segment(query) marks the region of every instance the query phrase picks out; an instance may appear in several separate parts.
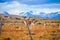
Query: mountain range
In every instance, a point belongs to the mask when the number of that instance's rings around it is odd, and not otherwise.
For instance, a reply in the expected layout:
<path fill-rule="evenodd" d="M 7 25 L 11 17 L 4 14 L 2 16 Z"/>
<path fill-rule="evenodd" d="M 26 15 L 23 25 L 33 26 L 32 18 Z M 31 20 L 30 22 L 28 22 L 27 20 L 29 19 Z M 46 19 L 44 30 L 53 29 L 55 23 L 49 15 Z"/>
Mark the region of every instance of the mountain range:
<path fill-rule="evenodd" d="M 27 12 L 22 12 L 18 15 L 23 16 L 30 17 L 34 17 L 45 18 L 60 18 L 60 12 L 52 12 L 50 13 L 40 12 L 39 15 L 33 14 L 33 12 L 31 11 Z M 10 14 L 7 12 L 5 10 L 3 14 Z"/>
<path fill-rule="evenodd" d="M 60 12 L 56 12 L 48 13 L 40 12 L 39 15 L 35 14 L 34 15 L 31 11 L 29 12 L 23 13 L 25 12 L 20 13 L 20 15 L 30 17 L 34 17 L 45 18 L 60 18 Z"/>

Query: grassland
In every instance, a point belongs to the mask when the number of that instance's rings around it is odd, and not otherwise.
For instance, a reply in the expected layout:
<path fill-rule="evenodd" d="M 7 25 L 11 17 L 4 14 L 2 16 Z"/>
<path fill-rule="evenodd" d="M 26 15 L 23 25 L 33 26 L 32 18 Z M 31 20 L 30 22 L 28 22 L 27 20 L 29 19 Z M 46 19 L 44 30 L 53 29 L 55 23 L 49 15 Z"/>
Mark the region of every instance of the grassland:
<path fill-rule="evenodd" d="M 1 40 L 30 40 L 30 38 L 28 30 L 26 23 L 26 21 L 29 23 L 27 23 L 29 26 L 32 37 L 33 40 L 60 40 L 60 19 L 58 18 L 53 18 L 55 19 L 49 18 L 41 18 L 31 17 L 33 18 L 19 16 L 11 15 L 6 15 L 0 14 L 0 20 L 2 23 L 2 28 L 1 28 L 0 29 L 3 29 L 1 30 L 0 39 Z M 1 27 L 1 25 L 0 26 Z"/>

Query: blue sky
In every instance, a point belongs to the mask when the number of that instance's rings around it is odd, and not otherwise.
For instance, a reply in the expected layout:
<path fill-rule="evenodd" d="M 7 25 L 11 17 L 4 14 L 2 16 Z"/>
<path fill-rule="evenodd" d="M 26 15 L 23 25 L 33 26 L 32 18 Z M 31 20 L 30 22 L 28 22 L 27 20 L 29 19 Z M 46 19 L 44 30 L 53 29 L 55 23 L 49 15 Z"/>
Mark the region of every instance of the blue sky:
<path fill-rule="evenodd" d="M 6 11 L 10 14 L 17 15 L 19 15 L 19 13 L 24 12 L 26 13 L 28 11 L 33 11 L 32 15 L 33 14 L 37 14 L 38 16 L 40 12 L 44 12 L 48 14 L 48 13 L 55 12 L 60 12 L 60 0 L 0 0 L 0 11 L 2 14 L 5 10 Z"/>
<path fill-rule="evenodd" d="M 32 5 L 43 4 L 47 4 L 56 3 L 60 3 L 60 0 L 0 0 L 0 3 L 9 2 L 13 1 L 17 1 L 21 3 L 26 3 L 24 4 Z"/>

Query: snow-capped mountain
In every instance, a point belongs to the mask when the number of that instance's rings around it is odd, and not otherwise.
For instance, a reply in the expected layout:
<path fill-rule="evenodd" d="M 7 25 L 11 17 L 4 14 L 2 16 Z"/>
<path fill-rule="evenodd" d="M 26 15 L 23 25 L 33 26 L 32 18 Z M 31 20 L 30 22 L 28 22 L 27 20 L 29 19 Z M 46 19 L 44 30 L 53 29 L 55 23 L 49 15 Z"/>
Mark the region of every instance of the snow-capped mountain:
<path fill-rule="evenodd" d="M 50 18 L 60 18 L 60 16 L 59 12 L 55 12 L 53 13 L 47 14 L 47 17 Z"/>
<path fill-rule="evenodd" d="M 40 15 L 35 14 L 34 15 L 32 11 L 28 11 L 30 12 L 22 12 L 18 15 L 22 16 L 31 17 L 35 17 L 46 18 L 60 18 L 60 12 L 55 12 L 47 13 L 43 12 L 37 13 Z M 9 13 L 5 11 L 1 14 L 9 14 Z"/>
<path fill-rule="evenodd" d="M 24 16 L 29 17 L 35 16 L 31 13 L 33 12 L 31 11 L 27 12 L 26 13 L 24 12 L 20 13 L 20 16 Z"/>
<path fill-rule="evenodd" d="M 4 11 L 4 14 L 10 14 L 8 12 Z"/>
<path fill-rule="evenodd" d="M 5 11 L 3 12 L 0 11 L 0 14 L 9 14 L 9 13 Z"/>
<path fill-rule="evenodd" d="M 25 16 L 30 17 L 34 17 L 32 16 L 36 17 L 45 18 L 60 18 L 60 12 L 54 12 L 48 13 L 40 12 L 39 15 L 33 14 L 33 12 L 25 12 L 27 13 L 22 12 L 22 13 L 19 14 Z"/>

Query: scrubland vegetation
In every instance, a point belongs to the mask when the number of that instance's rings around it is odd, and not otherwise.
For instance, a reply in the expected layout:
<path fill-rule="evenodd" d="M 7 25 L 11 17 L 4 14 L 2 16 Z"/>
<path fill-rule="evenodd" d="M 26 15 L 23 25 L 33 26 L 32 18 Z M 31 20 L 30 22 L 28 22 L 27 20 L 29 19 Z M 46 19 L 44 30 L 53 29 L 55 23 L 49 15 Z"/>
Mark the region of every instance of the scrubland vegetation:
<path fill-rule="evenodd" d="M 30 18 L 30 17 L 13 16 L 15 15 L 11 16 L 11 15 L 0 15 L 0 20 L 1 22 L 0 22 L 1 24 L 0 24 L 0 28 L 1 30 L 0 31 L 1 33 L 0 33 L 0 40 L 60 40 L 60 19 L 57 18 L 51 19 L 51 18 L 37 18 L 36 17 L 34 18 L 34 17 Z M 29 31 L 31 32 L 29 33 Z M 31 37 L 33 38 L 31 39 Z M 27 27 L 27 26 L 29 26 Z M 29 27 L 29 29 L 28 28 Z M 28 31 L 28 30 L 30 30 Z M 32 35 L 30 36 L 30 35 Z M 2 23 L 1 22 L 2 22 Z"/>

